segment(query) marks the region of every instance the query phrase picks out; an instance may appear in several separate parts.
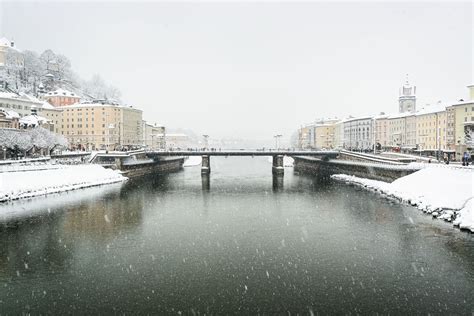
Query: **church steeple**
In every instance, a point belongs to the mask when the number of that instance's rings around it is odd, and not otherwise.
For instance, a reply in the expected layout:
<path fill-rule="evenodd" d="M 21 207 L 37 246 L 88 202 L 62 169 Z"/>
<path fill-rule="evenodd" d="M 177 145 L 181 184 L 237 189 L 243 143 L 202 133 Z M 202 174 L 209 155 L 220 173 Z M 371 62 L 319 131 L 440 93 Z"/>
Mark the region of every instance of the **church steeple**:
<path fill-rule="evenodd" d="M 406 112 L 410 112 L 414 113 L 416 110 L 416 86 L 414 86 L 409 83 L 408 75 L 407 73 L 406 78 L 404 85 L 399 89 L 399 112 L 401 113 Z"/>

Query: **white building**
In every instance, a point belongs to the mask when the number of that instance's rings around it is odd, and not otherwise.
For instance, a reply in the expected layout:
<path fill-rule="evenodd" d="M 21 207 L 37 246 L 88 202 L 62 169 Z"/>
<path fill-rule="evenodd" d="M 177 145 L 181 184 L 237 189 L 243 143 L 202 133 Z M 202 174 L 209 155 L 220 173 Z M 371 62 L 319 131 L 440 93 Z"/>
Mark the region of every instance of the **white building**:
<path fill-rule="evenodd" d="M 344 137 L 343 141 L 343 145 L 344 149 L 352 150 L 356 150 L 369 151 L 373 150 L 374 138 L 374 119 L 368 115 L 367 117 L 353 118 L 348 119 L 343 121 Z"/>

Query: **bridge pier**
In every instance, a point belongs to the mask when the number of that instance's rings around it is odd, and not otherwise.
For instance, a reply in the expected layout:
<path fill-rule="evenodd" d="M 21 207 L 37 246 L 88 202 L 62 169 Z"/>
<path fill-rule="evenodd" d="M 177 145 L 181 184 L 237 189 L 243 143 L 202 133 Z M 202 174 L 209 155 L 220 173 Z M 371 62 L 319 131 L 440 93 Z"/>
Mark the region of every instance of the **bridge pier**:
<path fill-rule="evenodd" d="M 284 174 L 283 157 L 285 156 L 281 155 L 274 155 L 273 158 L 273 162 L 272 171 L 273 175 L 282 175 Z"/>
<path fill-rule="evenodd" d="M 210 156 L 208 155 L 203 155 L 202 157 L 201 174 L 204 175 L 209 175 L 211 171 L 210 164 Z"/>

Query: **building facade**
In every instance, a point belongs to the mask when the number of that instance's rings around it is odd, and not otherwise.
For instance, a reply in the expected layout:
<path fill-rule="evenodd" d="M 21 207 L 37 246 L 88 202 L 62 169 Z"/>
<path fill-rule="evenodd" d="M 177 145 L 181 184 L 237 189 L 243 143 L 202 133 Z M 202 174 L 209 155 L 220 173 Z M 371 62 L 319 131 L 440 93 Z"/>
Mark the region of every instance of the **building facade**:
<path fill-rule="evenodd" d="M 104 149 L 111 150 L 119 149 L 122 147 L 138 147 L 143 145 L 142 116 L 142 111 L 131 107 L 105 104 L 100 104 L 89 103 L 85 104 L 77 104 L 64 107 L 61 112 L 61 120 L 59 129 L 60 133 L 66 137 L 70 145 L 73 149 L 100 150 Z"/>
<path fill-rule="evenodd" d="M 417 135 L 416 142 L 418 146 L 418 150 L 428 152 L 445 151 L 448 149 L 447 144 L 447 115 L 446 106 L 440 103 L 425 107 L 416 113 Z"/>
<path fill-rule="evenodd" d="M 390 133 L 389 128 L 388 115 L 382 112 L 378 116 L 374 117 L 375 131 L 375 143 L 376 149 L 380 150 L 384 150 L 388 148 L 389 147 Z"/>
<path fill-rule="evenodd" d="M 166 144 L 165 141 L 165 136 L 166 134 L 164 126 L 157 124 L 150 124 L 143 120 L 143 145 L 148 148 L 153 149 L 164 149 Z"/>
<path fill-rule="evenodd" d="M 405 152 L 413 150 L 416 148 L 416 123 L 415 114 L 408 112 L 392 115 L 388 116 L 389 140 L 388 147 L 396 151 L 405 151 Z"/>
<path fill-rule="evenodd" d="M 372 151 L 374 143 L 374 119 L 371 117 L 363 117 L 359 118 L 352 118 L 344 121 L 344 143 L 343 148 L 349 150 Z"/>
<path fill-rule="evenodd" d="M 81 99 L 78 95 L 73 92 L 63 89 L 57 89 L 57 90 L 46 93 L 43 97 L 44 99 L 52 105 L 56 107 L 58 107 L 70 105 L 77 103 L 79 103 Z"/>
<path fill-rule="evenodd" d="M 474 151 L 474 144 L 473 140 L 474 134 L 474 85 L 468 86 L 469 92 L 469 100 L 467 101 L 461 100 L 452 104 L 447 107 L 447 147 L 450 149 L 455 151 L 457 159 L 459 159 L 465 151 Z"/>
<path fill-rule="evenodd" d="M 0 108 L 0 128 L 18 129 L 20 128 L 19 121 L 20 117 L 19 114 L 13 111 L 8 111 L 2 108 Z"/>
<path fill-rule="evenodd" d="M 32 111 L 37 110 L 41 110 L 43 103 L 35 98 L 24 95 L 17 94 L 9 92 L 0 92 L 0 108 L 3 108 L 7 110 L 11 110 L 18 113 L 21 117 L 26 116 L 32 114 Z"/>
<path fill-rule="evenodd" d="M 335 134 L 336 126 L 339 121 L 326 121 L 322 123 L 316 124 L 314 128 L 314 137 L 315 141 L 314 146 L 317 149 L 332 149 L 337 147 L 336 143 Z M 339 127 L 340 129 L 340 124 Z"/>

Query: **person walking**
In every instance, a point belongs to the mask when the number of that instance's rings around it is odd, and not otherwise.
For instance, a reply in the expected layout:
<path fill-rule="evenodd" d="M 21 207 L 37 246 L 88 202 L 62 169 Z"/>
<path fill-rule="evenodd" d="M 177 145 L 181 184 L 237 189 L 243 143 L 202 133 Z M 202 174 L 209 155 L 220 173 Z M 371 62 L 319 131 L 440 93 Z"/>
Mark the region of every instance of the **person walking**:
<path fill-rule="evenodd" d="M 469 166 L 469 157 L 470 159 L 468 152 L 464 152 L 462 160 L 463 164 L 463 166 Z"/>

